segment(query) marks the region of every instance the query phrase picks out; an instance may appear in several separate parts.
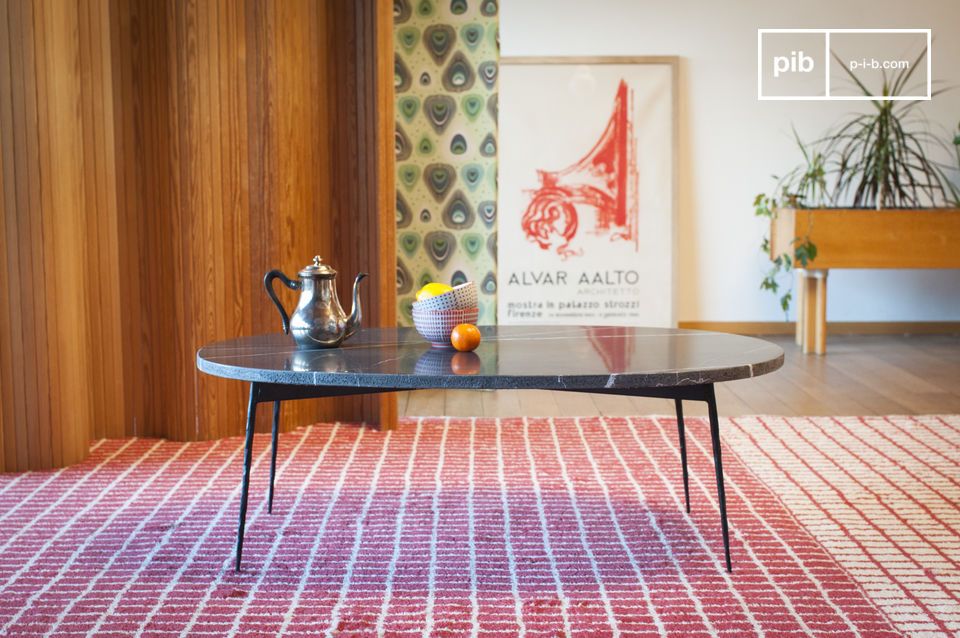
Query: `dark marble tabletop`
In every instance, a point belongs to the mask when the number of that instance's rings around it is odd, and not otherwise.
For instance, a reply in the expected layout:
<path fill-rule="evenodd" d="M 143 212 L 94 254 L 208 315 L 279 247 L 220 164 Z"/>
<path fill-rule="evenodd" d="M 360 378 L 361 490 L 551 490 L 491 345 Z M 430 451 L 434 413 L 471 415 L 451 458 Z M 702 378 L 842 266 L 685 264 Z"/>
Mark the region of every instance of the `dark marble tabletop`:
<path fill-rule="evenodd" d="M 481 345 L 473 353 L 433 349 L 412 328 L 362 329 L 337 349 L 299 350 L 290 337 L 279 333 L 218 342 L 199 349 L 196 362 L 200 370 L 211 375 L 248 381 L 302 385 L 349 386 L 377 388 L 622 389 L 693 385 L 747 378 L 773 372 L 783 364 L 783 349 L 760 339 L 728 334 L 674 329 L 564 326 L 485 326 Z"/>

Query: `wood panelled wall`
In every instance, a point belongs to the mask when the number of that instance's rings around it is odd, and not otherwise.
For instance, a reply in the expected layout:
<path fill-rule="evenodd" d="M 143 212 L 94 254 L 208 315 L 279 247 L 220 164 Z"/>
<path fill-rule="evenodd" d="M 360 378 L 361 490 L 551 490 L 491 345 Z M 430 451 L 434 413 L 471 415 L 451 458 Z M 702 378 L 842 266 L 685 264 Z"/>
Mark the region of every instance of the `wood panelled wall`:
<path fill-rule="evenodd" d="M 318 253 L 338 269 L 343 300 L 357 270 L 370 272 L 363 295 L 365 325 L 393 325 L 395 268 L 393 199 L 392 8 L 388 0 L 170 0 L 0 0 L 0 124 L 2 197 L 0 201 L 0 470 L 54 467 L 82 460 L 90 438 L 137 435 L 191 440 L 241 434 L 247 388 L 242 384 L 199 375 L 195 367 L 195 349 L 212 340 L 279 329 L 279 320 L 261 288 L 263 272 L 277 266 L 292 275 Z M 382 396 L 287 403 L 282 418 L 286 429 L 321 419 L 362 420 L 391 426 L 396 420 L 395 398 Z M 258 422 L 268 425 L 266 405 Z"/>
<path fill-rule="evenodd" d="M 2 138 L 2 223 L 0 227 L 0 362 L 0 411 L 2 418 L 3 469 L 19 469 L 69 464 L 85 457 L 94 400 L 87 376 L 95 356 L 89 349 L 90 330 L 85 265 L 92 255 L 95 232 L 80 213 L 86 206 L 89 189 L 82 159 L 86 127 L 82 126 L 81 108 L 89 94 L 78 71 L 83 43 L 77 32 L 82 7 L 68 2 L 55 7 L 11 0 L 4 2 L 0 30 L 0 131 Z"/>

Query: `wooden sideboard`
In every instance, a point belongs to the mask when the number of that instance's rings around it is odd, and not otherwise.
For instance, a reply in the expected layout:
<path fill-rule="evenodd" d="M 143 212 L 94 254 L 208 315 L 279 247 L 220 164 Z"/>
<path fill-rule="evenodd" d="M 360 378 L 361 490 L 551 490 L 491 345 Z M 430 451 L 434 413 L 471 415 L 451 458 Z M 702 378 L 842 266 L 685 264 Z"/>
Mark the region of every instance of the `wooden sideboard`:
<path fill-rule="evenodd" d="M 796 339 L 804 353 L 826 354 L 826 287 L 829 270 L 840 268 L 915 269 L 960 269 L 960 209 L 875 210 L 855 209 L 780 209 L 771 225 L 771 257 L 785 252 L 793 254 L 793 239 L 807 235 L 817 248 L 817 255 L 807 269 L 798 269 Z"/>
<path fill-rule="evenodd" d="M 0 69 L 0 119 L 0 472 L 57 467 L 83 460 L 91 438 L 139 436 L 194 440 L 241 434 L 244 424 L 245 389 L 239 384 L 197 374 L 195 349 L 209 341 L 279 329 L 279 320 L 262 289 L 262 274 L 273 267 L 294 273 L 318 253 L 339 270 L 342 297 L 357 270 L 370 272 L 363 293 L 365 325 L 392 326 L 395 320 L 392 4 L 387 0 L 199 0 L 195 2 L 0 0 Z M 397 420 L 394 396 L 379 396 L 290 403 L 281 417 L 286 429 L 321 419 L 364 421 L 390 426 Z"/>

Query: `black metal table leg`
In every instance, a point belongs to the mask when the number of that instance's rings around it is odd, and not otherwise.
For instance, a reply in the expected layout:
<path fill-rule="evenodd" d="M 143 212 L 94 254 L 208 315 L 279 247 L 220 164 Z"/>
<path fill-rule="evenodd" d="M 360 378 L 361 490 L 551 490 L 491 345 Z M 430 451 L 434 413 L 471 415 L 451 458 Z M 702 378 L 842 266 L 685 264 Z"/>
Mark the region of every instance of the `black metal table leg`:
<path fill-rule="evenodd" d="M 719 432 L 719 424 L 715 393 L 712 383 L 707 390 L 707 400 L 713 453 L 717 485 L 718 499 L 721 516 L 721 524 L 727 571 L 732 573 L 732 567 L 729 542 L 729 536 L 721 453 L 721 444 Z"/>
<path fill-rule="evenodd" d="M 236 561 L 235 568 L 239 573 L 241 565 L 249 487 L 249 482 L 252 460 L 252 452 L 259 385 L 255 382 L 251 383 L 246 428 L 243 475 L 236 549 Z"/>
<path fill-rule="evenodd" d="M 682 400 L 678 398 L 675 401 L 676 414 L 678 427 L 680 457 L 681 455 L 682 472 L 686 511 L 689 514 L 691 510 L 690 505 L 689 483 L 684 419 L 683 413 Z"/>
<path fill-rule="evenodd" d="M 711 437 L 717 485 L 718 501 L 721 517 L 721 526 L 727 572 L 732 572 L 732 566 L 721 453 L 721 445 L 715 387 L 713 383 L 702 384 L 637 388 L 592 388 L 588 389 L 570 388 L 565 391 L 627 396 L 634 396 L 670 399 L 674 400 L 676 409 L 687 512 L 690 513 L 689 494 L 689 483 L 682 401 L 702 401 L 707 403 L 709 416 Z"/>
<path fill-rule="evenodd" d="M 281 401 L 277 400 L 274 403 L 272 433 L 270 475 L 268 497 L 268 513 L 272 513 L 272 505 L 274 493 L 274 485 L 276 462 L 278 443 L 278 431 Z"/>

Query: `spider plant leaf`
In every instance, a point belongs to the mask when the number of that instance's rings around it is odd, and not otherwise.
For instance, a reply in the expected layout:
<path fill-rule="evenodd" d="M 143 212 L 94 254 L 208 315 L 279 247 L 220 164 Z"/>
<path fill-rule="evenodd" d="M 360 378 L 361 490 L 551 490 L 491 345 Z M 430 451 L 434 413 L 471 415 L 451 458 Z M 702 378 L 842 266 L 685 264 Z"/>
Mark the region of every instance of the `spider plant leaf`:
<path fill-rule="evenodd" d="M 872 95 L 871 91 L 867 88 L 853 72 L 846 65 L 836 52 L 831 51 L 831 55 L 845 72 L 861 90 L 864 95 L 868 96 Z M 870 101 L 878 108 L 880 108 L 880 104 L 875 99 Z"/>
<path fill-rule="evenodd" d="M 800 138 L 795 126 L 791 125 L 792 132 L 794 137 L 795 141 L 800 149 L 805 161 L 805 162 L 809 164 L 810 158 L 807 149 L 805 145 Z"/>
<path fill-rule="evenodd" d="M 927 48 L 924 47 L 914 62 L 906 69 L 901 70 L 895 77 L 894 84 L 892 88 L 892 95 L 899 95 L 907 81 L 909 80 L 913 73 L 922 61 L 927 56 Z"/>

